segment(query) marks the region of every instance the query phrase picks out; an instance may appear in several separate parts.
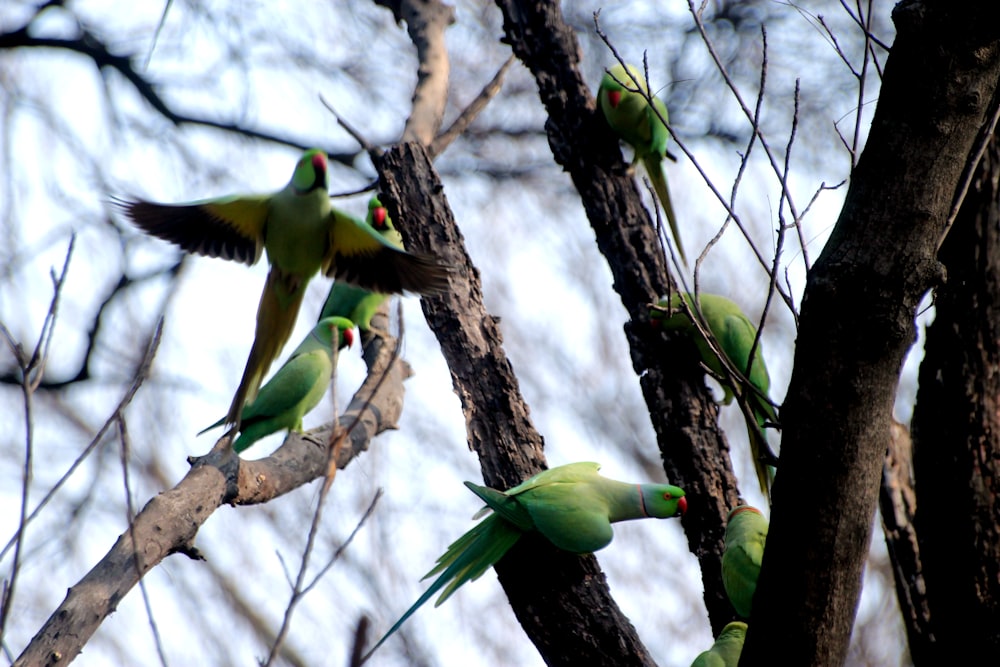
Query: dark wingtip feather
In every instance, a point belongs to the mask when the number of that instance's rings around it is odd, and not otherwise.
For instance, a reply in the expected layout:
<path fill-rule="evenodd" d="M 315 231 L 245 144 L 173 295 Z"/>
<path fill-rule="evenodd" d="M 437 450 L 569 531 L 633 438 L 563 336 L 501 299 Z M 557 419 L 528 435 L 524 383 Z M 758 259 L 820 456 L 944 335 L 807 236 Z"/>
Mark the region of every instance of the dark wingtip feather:
<path fill-rule="evenodd" d="M 337 280 L 341 280 L 378 293 L 395 294 L 410 292 L 431 295 L 446 291 L 449 284 L 449 278 L 452 268 L 440 262 L 436 257 L 426 254 L 412 254 L 404 251 L 386 247 L 374 256 L 359 256 L 347 257 L 339 254 L 334 259 L 332 273 Z"/>
<path fill-rule="evenodd" d="M 142 200 L 113 199 L 112 201 L 133 224 L 149 234 L 174 244 L 190 253 L 240 262 L 250 266 L 260 258 L 260 250 L 255 242 L 246 238 L 225 222 L 197 205 L 165 205 Z"/>

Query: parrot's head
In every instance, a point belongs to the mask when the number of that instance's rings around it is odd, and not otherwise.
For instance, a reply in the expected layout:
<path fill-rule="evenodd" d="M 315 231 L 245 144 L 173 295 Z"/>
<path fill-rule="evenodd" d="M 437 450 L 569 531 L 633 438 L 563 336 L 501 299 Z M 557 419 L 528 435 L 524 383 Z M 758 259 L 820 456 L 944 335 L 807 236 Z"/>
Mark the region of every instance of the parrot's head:
<path fill-rule="evenodd" d="M 296 192 L 304 194 L 320 188 L 325 191 L 329 189 L 328 165 L 326 153 L 319 149 L 312 149 L 305 152 L 299 160 L 294 171 L 291 183 Z"/>
<path fill-rule="evenodd" d="M 669 298 L 662 298 L 655 304 L 651 304 L 649 313 L 651 325 L 655 328 L 669 330 L 679 329 L 688 325 L 689 321 L 687 314 L 680 308 L 680 294 L 675 292 Z"/>
<path fill-rule="evenodd" d="M 640 488 L 640 498 L 645 516 L 655 518 L 668 518 L 684 514 L 688 508 L 684 490 L 676 486 L 660 484 L 642 484 Z"/>
<path fill-rule="evenodd" d="M 368 205 L 368 222 L 375 230 L 381 233 L 393 229 L 392 223 L 386 208 L 382 206 L 378 197 L 372 197 Z"/>
<path fill-rule="evenodd" d="M 612 109 L 618 108 L 626 92 L 636 92 L 635 80 L 639 82 L 640 88 L 645 89 L 645 80 L 640 70 L 632 65 L 627 65 L 628 69 L 620 64 L 616 64 L 605 73 L 600 84 L 600 93 Z"/>
<path fill-rule="evenodd" d="M 338 331 L 338 349 L 353 346 L 354 336 L 353 332 L 354 324 L 351 320 L 343 317 L 333 316 L 320 320 L 314 330 L 315 334 L 323 343 L 327 348 L 332 348 L 334 333 Z"/>

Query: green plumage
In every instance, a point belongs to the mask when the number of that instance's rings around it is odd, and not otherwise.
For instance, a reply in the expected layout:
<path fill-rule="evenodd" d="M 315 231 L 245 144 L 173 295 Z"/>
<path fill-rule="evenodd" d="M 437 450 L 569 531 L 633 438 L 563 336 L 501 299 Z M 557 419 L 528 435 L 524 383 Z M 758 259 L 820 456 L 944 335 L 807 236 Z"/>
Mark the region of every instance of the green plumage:
<path fill-rule="evenodd" d="M 728 515 L 725 538 L 725 548 L 722 560 L 722 575 L 724 587 L 736 612 L 742 617 L 751 618 L 752 603 L 763 557 L 768 529 L 768 522 L 758 509 L 744 505 L 733 508 Z"/>
<path fill-rule="evenodd" d="M 141 200 L 121 202 L 125 215 L 146 232 L 175 244 L 188 252 L 254 264 L 265 249 L 270 267 L 258 308 L 254 342 L 242 377 L 227 414 L 226 423 L 239 425 L 243 406 L 255 397 L 261 382 L 292 332 L 307 284 L 318 272 L 371 289 L 389 293 L 412 291 L 431 294 L 447 288 L 447 269 L 428 255 L 412 255 L 394 246 L 364 222 L 333 208 L 330 203 L 328 163 L 326 153 L 314 148 L 301 155 L 289 183 L 278 192 L 261 195 L 237 195 L 168 206 Z"/>
<path fill-rule="evenodd" d="M 361 332 L 369 331 L 372 317 L 389 295 L 384 293 L 376 292 L 338 280 L 332 284 L 319 319 L 332 316 L 346 317 L 356 324 Z M 399 249 L 403 249 L 402 239 L 400 233 L 394 228 L 391 218 L 376 196 L 369 201 L 366 222 L 388 242 Z"/>
<path fill-rule="evenodd" d="M 683 294 L 684 301 L 693 312 L 700 310 L 705 328 L 736 370 L 746 376 L 748 365 L 750 389 L 747 393 L 747 400 L 754 417 L 754 422 L 746 421 L 752 456 L 761 490 L 768 498 L 772 474 L 769 465 L 773 463 L 773 456 L 768 445 L 764 427 L 766 423 L 778 424 L 778 414 L 769 399 L 770 380 L 762 352 L 762 344 L 758 343 L 750 364 L 749 357 L 758 329 L 733 301 L 718 295 L 700 293 L 698 309 L 691 294 Z M 728 377 L 722 362 L 708 342 L 681 307 L 681 295 L 675 292 L 669 300 L 661 300 L 651 312 L 652 321 L 667 330 L 686 332 L 691 336 L 705 365 L 722 379 Z M 728 404 L 733 400 L 733 387 L 725 380 L 722 384 L 724 392 L 723 403 Z"/>
<path fill-rule="evenodd" d="M 232 446 L 236 452 L 241 452 L 263 437 L 281 430 L 301 431 L 303 417 L 319 403 L 331 381 L 333 370 L 333 361 L 332 357 L 334 332 L 337 332 L 337 345 L 339 349 L 350 346 L 353 341 L 351 321 L 341 317 L 330 317 L 320 321 L 293 352 L 287 361 L 260 390 L 255 399 L 243 408 L 239 436 Z M 199 434 L 226 423 L 224 418 L 203 430 Z"/>
<path fill-rule="evenodd" d="M 367 654 L 366 659 L 419 608 L 437 592 L 444 589 L 435 606 L 440 605 L 463 583 L 476 579 L 501 558 L 526 531 L 537 530 L 559 548 L 576 553 L 587 553 L 601 549 L 613 539 L 612 522 L 650 517 L 667 518 L 683 513 L 688 505 L 683 490 L 675 486 L 658 484 L 630 484 L 609 479 L 598 475 L 599 463 L 582 462 L 560 466 L 540 473 L 505 492 L 465 482 L 488 506 L 474 516 L 494 512 L 456 540 L 438 560 L 438 564 L 424 578 L 439 575 L 431 585 L 376 644 Z"/>
<path fill-rule="evenodd" d="M 650 96 L 647 82 L 641 70 L 629 64 L 627 69 L 619 63 L 609 69 L 603 76 L 598 92 L 598 105 L 609 125 L 621 139 L 633 147 L 636 161 L 641 160 L 652 183 L 670 227 L 678 253 L 686 265 L 686 259 L 662 163 L 667 154 L 668 131 L 664 121 L 669 121 L 667 109 L 658 98 Z M 649 104 L 647 97 L 651 97 L 653 105 Z"/>
<path fill-rule="evenodd" d="M 737 667 L 744 643 L 747 629 L 746 623 L 736 621 L 730 623 L 725 626 L 711 648 L 697 656 L 690 667 Z"/>

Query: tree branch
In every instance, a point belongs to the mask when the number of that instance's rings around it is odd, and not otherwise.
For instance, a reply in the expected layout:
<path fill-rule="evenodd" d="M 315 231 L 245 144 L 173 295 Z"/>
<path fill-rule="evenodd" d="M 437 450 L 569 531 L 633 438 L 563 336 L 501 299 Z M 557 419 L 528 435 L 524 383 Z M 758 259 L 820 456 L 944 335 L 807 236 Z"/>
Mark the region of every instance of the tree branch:
<path fill-rule="evenodd" d="M 73 587 L 14 664 L 19 667 L 65 664 L 74 659 L 105 618 L 116 610 L 117 604 L 146 573 L 171 554 L 180 553 L 199 559 L 203 557 L 193 545 L 200 526 L 221 504 L 245 505 L 262 503 L 289 492 L 327 474 L 328 448 L 315 444 L 329 439 L 330 425 L 304 435 L 292 433 L 272 456 L 254 461 L 242 460 L 220 442 L 207 455 L 194 459 L 189 473 L 173 488 L 151 499 L 105 557 Z M 344 468 L 356 455 L 368 448 L 371 438 L 385 430 L 394 428 L 402 409 L 403 381 L 409 374 L 408 364 L 401 360 L 392 361 L 394 341 L 387 336 L 374 339 L 367 354 L 368 376 L 339 420 L 346 424 L 358 419 L 338 457 L 338 467 Z M 381 391 L 373 393 L 383 373 L 390 374 Z"/>
<path fill-rule="evenodd" d="M 691 550 L 700 560 L 706 605 L 715 634 L 734 617 L 720 580 L 725 517 L 738 500 L 736 482 L 728 455 L 728 445 L 715 419 L 718 411 L 705 386 L 704 375 L 688 340 L 670 339 L 648 327 L 648 304 L 672 288 L 653 224 L 622 156 L 618 141 L 596 109 L 593 95 L 579 74 L 579 47 L 573 30 L 563 21 L 559 3 L 522 0 L 497 0 L 503 13 L 506 38 L 521 61 L 531 70 L 549 116 L 546 128 L 554 158 L 569 174 L 579 192 L 599 246 L 611 267 L 615 287 L 632 320 L 625 325 L 634 371 L 638 374 L 669 480 L 683 487 L 694 500 L 683 521 Z M 671 359 L 669 371 L 665 367 L 664 359 Z"/>
<path fill-rule="evenodd" d="M 479 273 L 468 256 L 439 179 L 424 148 L 411 142 L 392 147 L 377 164 L 383 201 L 406 240 L 408 248 L 434 254 L 453 267 L 448 291 L 441 295 L 422 299 L 424 314 L 441 345 L 465 414 L 470 447 L 478 454 L 486 485 L 505 490 L 545 467 L 542 438 L 530 421 L 528 408 L 520 394 L 517 379 L 502 348 L 502 339 L 496 318 L 488 314 L 483 305 Z M 651 665 L 653 661 L 608 591 L 605 579 L 594 556 L 581 557 L 559 550 L 542 537 L 527 533 L 494 568 L 521 625 L 548 665 L 613 664 Z"/>

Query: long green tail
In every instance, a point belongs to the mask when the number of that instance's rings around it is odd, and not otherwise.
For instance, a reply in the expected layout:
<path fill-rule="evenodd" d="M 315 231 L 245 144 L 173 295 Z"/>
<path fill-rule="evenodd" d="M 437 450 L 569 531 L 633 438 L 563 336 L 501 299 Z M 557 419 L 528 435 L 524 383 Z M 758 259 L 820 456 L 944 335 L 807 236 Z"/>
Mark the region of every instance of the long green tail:
<path fill-rule="evenodd" d="M 456 590 L 465 583 L 478 578 L 504 555 L 518 540 L 523 532 L 498 516 L 492 514 L 456 540 L 438 560 L 436 566 L 422 579 L 441 573 L 431 585 L 418 599 L 364 656 L 362 662 L 366 661 L 401 625 L 438 591 L 444 589 L 434 606 L 439 606 Z"/>
<path fill-rule="evenodd" d="M 672 205 L 665 175 L 662 166 L 662 159 L 655 155 L 647 155 L 642 158 L 647 173 L 652 183 L 668 223 L 679 255 L 686 267 L 687 261 L 683 246 L 681 242 L 677 220 Z"/>

